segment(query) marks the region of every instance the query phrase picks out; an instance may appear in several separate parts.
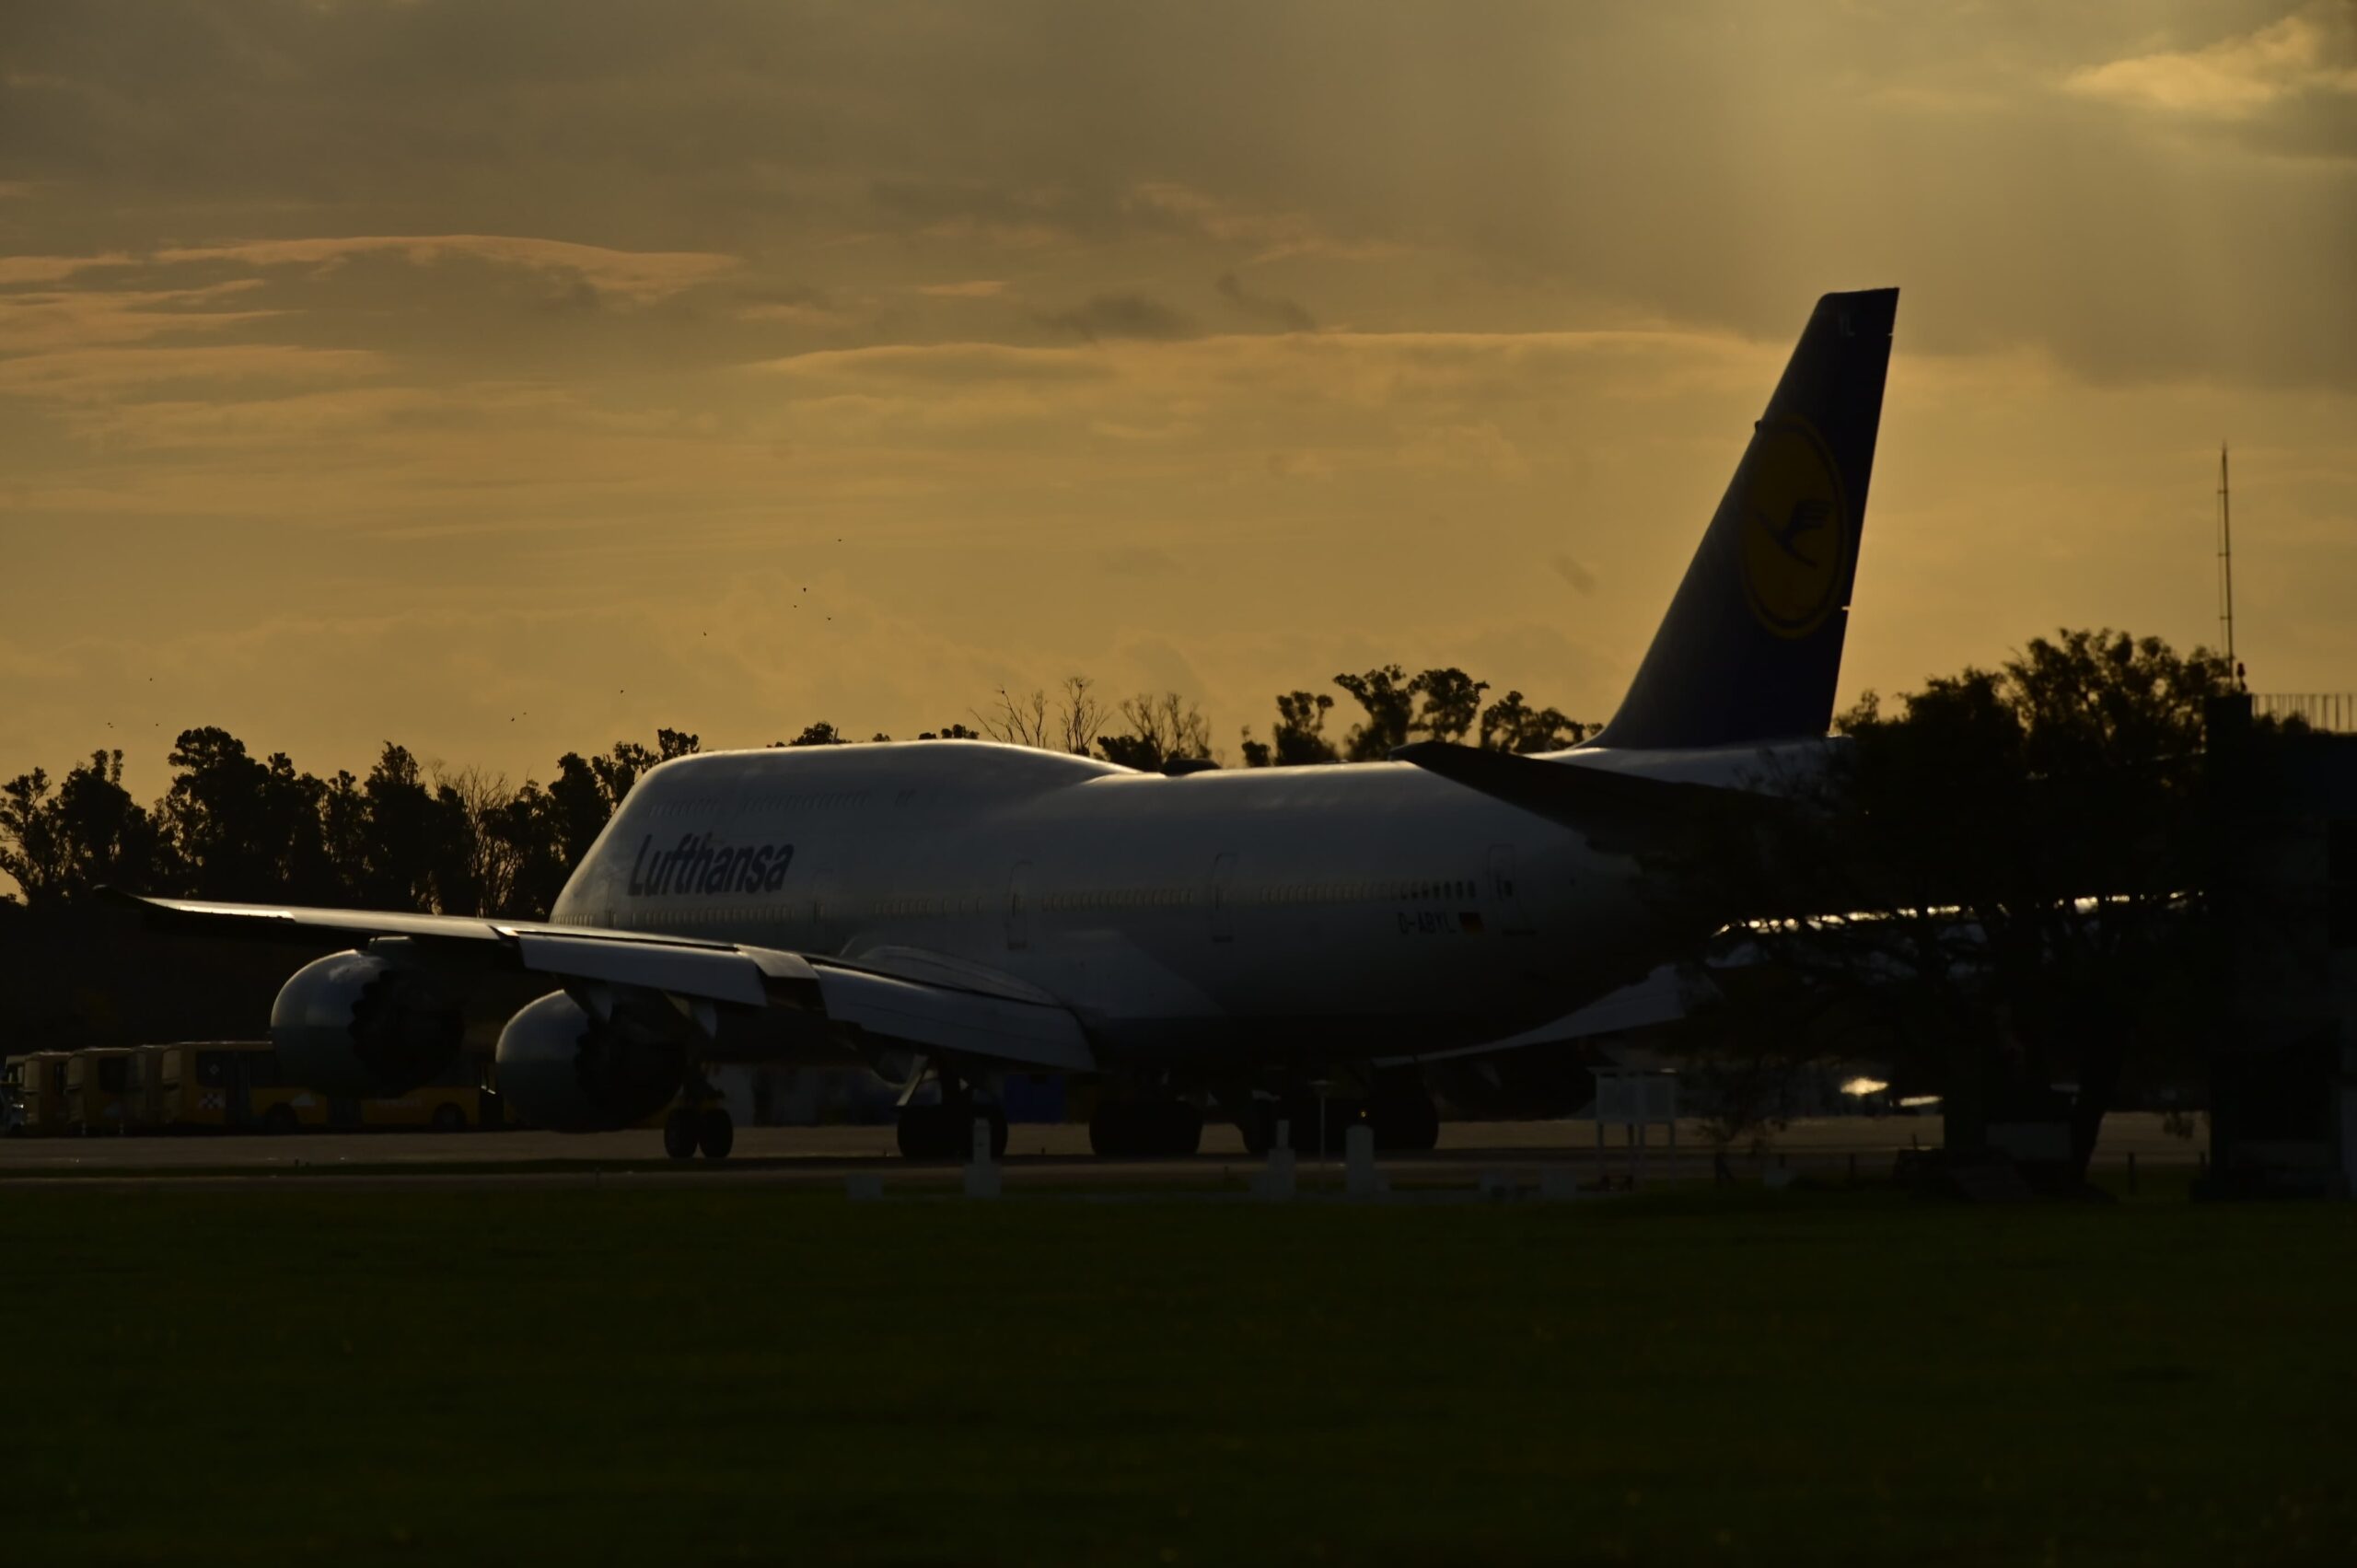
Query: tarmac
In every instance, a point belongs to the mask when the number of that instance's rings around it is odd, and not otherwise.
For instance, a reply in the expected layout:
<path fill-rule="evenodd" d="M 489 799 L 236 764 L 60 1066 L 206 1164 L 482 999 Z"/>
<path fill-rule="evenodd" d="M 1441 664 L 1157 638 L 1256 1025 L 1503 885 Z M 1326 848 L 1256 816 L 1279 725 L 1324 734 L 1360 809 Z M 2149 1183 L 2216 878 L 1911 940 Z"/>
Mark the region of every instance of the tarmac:
<path fill-rule="evenodd" d="M 395 1131 L 309 1134 L 12 1138 L 0 1140 L 0 1186 L 80 1184 L 244 1188 L 299 1179 L 354 1186 L 600 1185 L 610 1182 L 718 1182 L 840 1187 L 852 1176 L 879 1177 L 889 1187 L 955 1187 L 958 1165 L 901 1161 L 891 1125 L 739 1128 L 729 1159 L 668 1161 L 654 1130 L 581 1134 L 517 1130 L 450 1133 Z M 1712 1149 L 1700 1122 L 1680 1122 L 1674 1145 L 1656 1123 L 1641 1151 L 1614 1128 L 1600 1149 L 1592 1121 L 1445 1122 L 1434 1152 L 1378 1156 L 1378 1166 L 1396 1187 L 1470 1187 L 1487 1179 L 1536 1186 L 1549 1171 L 1572 1167 L 1584 1183 L 1702 1180 L 1713 1175 Z M 1239 1187 L 1260 1168 L 1231 1125 L 1207 1125 L 1201 1153 L 1188 1159 L 1105 1160 L 1091 1155 L 1084 1125 L 1024 1123 L 1012 1128 L 1002 1168 L 1006 1189 Z M 1765 1152 L 1731 1151 L 1730 1172 L 1753 1180 L 1779 1168 L 1813 1180 L 1886 1179 L 1901 1151 L 1939 1145 L 1939 1119 L 1898 1116 L 1797 1120 L 1776 1132 Z M 2107 1118 L 2097 1167 L 2193 1167 L 2207 1139 L 2171 1134 L 2156 1114 L 2118 1113 Z M 1341 1187 L 1341 1162 L 1299 1159 L 1301 1188 Z"/>

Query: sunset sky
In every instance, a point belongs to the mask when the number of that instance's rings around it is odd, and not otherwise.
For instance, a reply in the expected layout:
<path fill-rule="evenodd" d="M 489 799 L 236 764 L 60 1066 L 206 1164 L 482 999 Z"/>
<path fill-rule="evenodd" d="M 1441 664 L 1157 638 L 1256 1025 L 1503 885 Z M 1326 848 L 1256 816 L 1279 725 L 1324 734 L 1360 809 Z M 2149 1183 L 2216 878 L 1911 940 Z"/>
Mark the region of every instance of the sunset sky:
<path fill-rule="evenodd" d="M 1244 724 L 1266 735 L 1273 692 L 1384 661 L 1450 665 L 1594 720 L 1616 704 L 1816 295 L 1886 284 L 1904 289 L 1842 689 L 1902 689 L 2067 622 L 2212 640 L 2217 444 L 2234 443 L 2240 645 L 2256 691 L 2357 690 L 2357 4 L 1227 5 L 392 3 L 7 4 L 0 16 L 0 777 L 122 745 L 140 795 L 160 792 L 172 732 L 215 723 L 314 771 L 365 767 L 388 738 L 432 760 L 547 779 L 558 752 L 679 726 L 714 745 L 760 745 L 818 720 L 906 737 L 1074 671 L 1113 694 L 1172 687 L 1202 702 L 1231 761 Z"/>

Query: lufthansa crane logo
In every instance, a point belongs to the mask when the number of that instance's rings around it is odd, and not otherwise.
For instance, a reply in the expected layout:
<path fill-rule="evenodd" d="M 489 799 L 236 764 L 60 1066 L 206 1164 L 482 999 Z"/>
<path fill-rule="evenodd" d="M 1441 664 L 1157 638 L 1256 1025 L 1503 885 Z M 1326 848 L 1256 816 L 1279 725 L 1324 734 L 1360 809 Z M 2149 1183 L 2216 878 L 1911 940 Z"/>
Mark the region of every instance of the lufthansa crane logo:
<path fill-rule="evenodd" d="M 1798 639 L 1815 631 L 1837 605 L 1849 543 L 1845 505 L 1835 466 L 1817 434 L 1803 421 L 1787 419 L 1762 425 L 1749 455 L 1741 528 L 1743 575 L 1747 600 L 1759 623 L 1777 636 Z"/>

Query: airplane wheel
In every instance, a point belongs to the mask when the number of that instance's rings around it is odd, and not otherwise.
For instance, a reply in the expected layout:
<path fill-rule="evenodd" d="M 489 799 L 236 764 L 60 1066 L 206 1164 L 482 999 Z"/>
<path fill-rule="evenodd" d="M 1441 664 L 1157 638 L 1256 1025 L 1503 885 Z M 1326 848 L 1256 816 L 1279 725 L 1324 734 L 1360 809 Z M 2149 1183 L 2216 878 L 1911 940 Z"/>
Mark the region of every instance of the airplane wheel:
<path fill-rule="evenodd" d="M 1374 1127 L 1376 1148 L 1388 1152 L 1427 1152 L 1436 1147 L 1440 1128 L 1439 1111 L 1432 1097 L 1418 1086 L 1413 1088 L 1381 1095 L 1372 1103 L 1368 1119 Z"/>
<path fill-rule="evenodd" d="M 955 1158 L 953 1119 L 946 1107 L 935 1105 L 907 1105 L 899 1111 L 898 1144 L 901 1156 L 916 1162 Z"/>
<path fill-rule="evenodd" d="M 705 1107 L 699 1114 L 695 1125 L 695 1144 L 706 1159 L 715 1161 L 725 1160 L 733 1149 L 734 1134 L 733 1120 L 726 1109 L 716 1106 Z"/>
<path fill-rule="evenodd" d="M 1161 1108 L 1156 1119 L 1162 1136 L 1160 1153 L 1168 1157 L 1192 1156 L 1200 1152 L 1204 1119 L 1201 1109 L 1189 1101 L 1173 1099 Z"/>
<path fill-rule="evenodd" d="M 1141 1152 L 1136 1135 L 1136 1119 L 1132 1106 L 1117 1104 L 1099 1104 L 1090 1119 L 1090 1142 L 1092 1152 L 1099 1157 L 1113 1158 L 1133 1157 Z"/>
<path fill-rule="evenodd" d="M 684 1109 L 676 1109 L 667 1116 L 664 1126 L 664 1146 L 667 1156 L 673 1160 L 687 1160 L 694 1155 L 698 1139 L 698 1119 L 695 1111 Z"/>

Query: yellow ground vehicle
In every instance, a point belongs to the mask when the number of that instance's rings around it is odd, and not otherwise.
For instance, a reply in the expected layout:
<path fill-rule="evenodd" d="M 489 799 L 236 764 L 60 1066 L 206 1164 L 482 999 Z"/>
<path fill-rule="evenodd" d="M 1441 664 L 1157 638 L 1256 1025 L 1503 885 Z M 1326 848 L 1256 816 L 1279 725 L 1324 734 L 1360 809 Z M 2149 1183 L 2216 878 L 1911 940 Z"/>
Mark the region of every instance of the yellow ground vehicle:
<path fill-rule="evenodd" d="M 42 1051 L 7 1058 L 5 1068 L 7 1084 L 22 1106 L 22 1121 L 18 1131 L 27 1135 L 55 1135 L 64 1131 L 64 1072 L 70 1053 L 63 1051 Z"/>
<path fill-rule="evenodd" d="M 135 1052 L 135 1047 L 95 1047 L 75 1051 L 66 1060 L 64 1074 L 65 1131 L 86 1136 L 122 1132 L 124 1129 L 129 1060 Z"/>
<path fill-rule="evenodd" d="M 481 1057 L 465 1051 L 432 1083 L 405 1096 L 355 1101 L 332 1099 L 287 1078 L 268 1041 L 181 1042 L 152 1048 L 159 1060 L 159 1126 L 168 1130 L 260 1131 L 273 1132 L 368 1127 L 425 1127 L 452 1132 L 478 1125 L 482 1118 Z"/>
<path fill-rule="evenodd" d="M 331 1123 L 328 1098 L 285 1080 L 269 1041 L 177 1042 L 157 1047 L 160 1114 L 157 1125 L 170 1131 L 249 1131 L 292 1132 L 304 1127 L 325 1130 Z"/>
<path fill-rule="evenodd" d="M 426 1085 L 403 1096 L 359 1100 L 358 1123 L 366 1127 L 429 1127 L 436 1131 L 454 1132 L 480 1125 L 484 1098 L 481 1088 L 484 1058 L 473 1052 L 462 1051 Z"/>
<path fill-rule="evenodd" d="M 136 1047 L 127 1061 L 124 1098 L 125 1103 L 123 1124 L 127 1132 L 140 1133 L 157 1131 L 163 1126 L 162 1088 L 163 1046 L 146 1045 Z"/>

